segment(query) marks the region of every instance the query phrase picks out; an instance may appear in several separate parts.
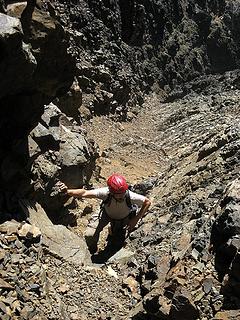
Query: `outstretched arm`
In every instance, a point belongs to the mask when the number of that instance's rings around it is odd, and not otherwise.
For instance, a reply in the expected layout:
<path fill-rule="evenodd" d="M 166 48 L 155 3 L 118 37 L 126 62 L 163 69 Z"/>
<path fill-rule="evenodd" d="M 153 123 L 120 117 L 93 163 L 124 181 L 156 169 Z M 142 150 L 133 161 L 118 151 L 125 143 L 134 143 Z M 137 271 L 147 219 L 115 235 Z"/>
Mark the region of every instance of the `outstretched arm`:
<path fill-rule="evenodd" d="M 130 233 L 134 228 L 139 220 L 142 218 L 149 208 L 151 204 L 151 201 L 147 198 L 145 198 L 145 199 L 142 206 L 137 215 L 130 220 L 128 224 L 128 229 Z"/>
<path fill-rule="evenodd" d="M 64 183 L 60 182 L 59 181 L 58 186 L 61 192 L 67 195 L 79 198 L 96 198 L 96 196 L 94 190 L 76 189 L 69 189 Z"/>

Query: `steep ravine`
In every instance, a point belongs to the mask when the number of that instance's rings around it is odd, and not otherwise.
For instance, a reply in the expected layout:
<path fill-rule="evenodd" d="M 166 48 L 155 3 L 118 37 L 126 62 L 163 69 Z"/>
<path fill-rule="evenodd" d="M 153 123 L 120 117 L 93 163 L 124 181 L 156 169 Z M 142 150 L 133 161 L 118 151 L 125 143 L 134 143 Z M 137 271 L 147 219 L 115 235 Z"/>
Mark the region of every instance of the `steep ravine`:
<path fill-rule="evenodd" d="M 80 0 L 37 1 L 31 20 L 27 21 L 26 2 L 0 0 L 0 198 L 0 318 L 5 320 L 16 319 L 89 319 L 134 320 L 162 319 L 177 320 L 240 319 L 239 269 L 240 231 L 239 212 L 240 192 L 239 169 L 240 160 L 239 91 L 239 1 L 156 1 Z M 126 240 L 125 247 L 112 257 L 104 261 L 101 253 L 108 230 L 102 234 L 98 255 L 91 257 L 82 235 L 91 213 L 98 209 L 98 201 L 78 200 L 61 195 L 55 183 L 61 179 L 70 187 L 90 188 L 104 185 L 106 177 L 114 171 L 124 174 L 133 189 L 152 198 L 152 208 Z M 30 12 L 35 1 L 28 1 Z"/>
<path fill-rule="evenodd" d="M 92 265 L 90 263 L 78 265 L 67 259 L 62 260 L 47 249 L 46 244 L 36 242 L 27 244 L 24 236 L 20 237 L 25 258 L 17 253 L 14 242 L 19 236 L 13 236 L 10 230 L 8 237 L 3 237 L 5 256 L 2 265 L 5 274 L 4 278 L 14 288 L 2 289 L 2 302 L 15 317 L 25 314 L 26 319 L 33 319 L 37 317 L 44 319 L 218 319 L 239 319 L 238 286 L 238 226 L 239 180 L 239 146 L 240 140 L 238 90 L 233 83 L 229 87 L 229 78 L 234 79 L 234 74 L 226 74 L 218 86 L 207 86 L 199 93 L 192 93 L 172 102 L 161 103 L 157 94 L 147 97 L 142 111 L 130 122 L 122 124 L 107 118 L 95 118 L 84 125 L 99 144 L 101 157 L 98 161 L 102 177 L 91 180 L 94 186 L 103 185 L 105 176 L 116 169 L 124 174 L 140 193 L 147 193 L 153 202 L 151 210 L 127 240 L 125 247 L 113 261 Z M 71 230 L 81 235 L 90 211 L 96 209 L 96 201 L 78 201 L 78 209 L 68 209 L 64 219 L 68 219 L 69 210 L 74 214 L 78 224 Z M 13 275 L 17 273 L 18 289 L 13 286 L 17 283 Z M 139 174 L 144 168 L 144 181 Z M 8 251 L 15 254 L 11 261 Z M 224 261 L 226 254 L 230 257 L 228 262 Z M 108 135 L 101 135 L 109 129 Z M 156 154 L 161 155 L 156 162 Z M 215 240 L 222 239 L 222 244 Z M 25 274 L 32 274 L 27 279 Z M 121 158 L 127 161 L 116 161 Z"/>

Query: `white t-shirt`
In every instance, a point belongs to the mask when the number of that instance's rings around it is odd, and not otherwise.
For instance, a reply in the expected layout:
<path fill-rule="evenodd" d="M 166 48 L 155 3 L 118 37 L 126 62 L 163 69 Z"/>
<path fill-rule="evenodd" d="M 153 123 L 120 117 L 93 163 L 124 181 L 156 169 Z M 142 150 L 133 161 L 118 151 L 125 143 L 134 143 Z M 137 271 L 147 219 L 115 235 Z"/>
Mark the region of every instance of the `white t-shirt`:
<path fill-rule="evenodd" d="M 129 215 L 130 210 L 126 202 L 126 200 L 124 197 L 123 201 L 118 201 L 113 197 L 111 197 L 111 201 L 110 204 L 105 204 L 104 209 L 105 209 L 108 216 L 113 219 L 123 219 Z M 131 204 L 135 204 L 139 207 L 141 207 L 146 198 L 142 195 L 140 195 L 129 190 L 129 193 Z M 109 194 L 109 190 L 108 187 L 102 187 L 104 188 L 99 188 L 94 190 L 96 198 L 103 200 L 106 200 Z"/>

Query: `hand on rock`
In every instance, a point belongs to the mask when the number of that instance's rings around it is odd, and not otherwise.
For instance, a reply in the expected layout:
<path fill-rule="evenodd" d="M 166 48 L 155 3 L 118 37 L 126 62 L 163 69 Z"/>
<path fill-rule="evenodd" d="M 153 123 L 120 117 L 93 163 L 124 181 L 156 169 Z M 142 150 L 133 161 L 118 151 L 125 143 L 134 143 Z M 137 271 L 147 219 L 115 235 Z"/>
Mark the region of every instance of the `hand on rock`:
<path fill-rule="evenodd" d="M 56 187 L 58 188 L 60 193 L 62 193 L 66 194 L 68 189 L 67 186 L 62 182 L 60 181 L 56 183 Z"/>

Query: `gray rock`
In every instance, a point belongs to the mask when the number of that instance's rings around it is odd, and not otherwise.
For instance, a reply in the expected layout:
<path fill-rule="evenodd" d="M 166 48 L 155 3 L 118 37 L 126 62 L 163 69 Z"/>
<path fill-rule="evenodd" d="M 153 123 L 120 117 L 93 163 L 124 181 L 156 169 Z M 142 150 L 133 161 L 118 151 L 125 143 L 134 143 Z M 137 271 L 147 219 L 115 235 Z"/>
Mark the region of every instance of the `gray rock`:
<path fill-rule="evenodd" d="M 47 250 L 53 255 L 75 264 L 80 265 L 91 265 L 90 253 L 89 252 L 85 240 L 76 235 L 64 226 L 58 225 L 52 226 L 47 226 L 42 230 L 43 238 L 43 245 L 45 245 Z"/>
<path fill-rule="evenodd" d="M 21 32 L 21 24 L 19 19 L 0 13 L 0 36 L 1 38 L 6 37 L 6 38 L 14 34 L 16 34 L 17 30 Z"/>
<path fill-rule="evenodd" d="M 189 300 L 189 296 L 184 294 L 176 294 L 173 299 L 171 308 L 170 313 L 170 317 L 173 319 L 183 320 L 188 319 L 198 319 L 199 317 L 199 312 L 195 305 Z"/>
<path fill-rule="evenodd" d="M 85 139 L 82 135 L 71 132 L 68 128 L 67 128 L 63 126 L 61 127 L 62 131 L 60 149 L 60 154 L 62 158 L 62 165 L 67 167 L 81 165 L 85 164 L 89 155 L 88 146 Z"/>
<path fill-rule="evenodd" d="M 27 220 L 30 223 L 39 227 L 40 229 L 45 226 L 52 226 L 53 224 L 40 204 L 35 201 L 31 201 L 26 199 L 21 199 L 20 201 L 20 205 L 24 212 L 26 216 Z M 40 216 L 41 218 L 41 219 L 39 218 Z"/>
<path fill-rule="evenodd" d="M 0 98 L 6 95 L 11 93 L 13 94 L 19 91 L 22 86 L 29 84 L 29 80 L 32 76 L 37 64 L 36 60 L 32 56 L 27 45 L 23 46 L 22 39 L 22 30 L 20 20 L 16 18 L 0 13 L 0 38 L 4 44 L 4 52 L 6 53 L 1 60 L 0 65 L 1 76 L 0 83 L 1 92 L 0 94 Z M 13 65 L 18 65 L 18 71 L 13 69 Z M 19 73 L 21 73 L 21 77 Z"/>
<path fill-rule="evenodd" d="M 81 238 L 69 230 L 65 226 L 59 225 L 53 225 L 52 223 L 41 206 L 37 203 L 30 202 L 25 200 L 26 201 L 21 201 L 21 205 L 27 216 L 29 221 L 37 226 L 41 230 L 42 236 L 42 241 L 45 249 L 53 255 L 57 257 L 78 265 L 91 265 L 90 253 L 89 252 L 85 240 Z"/>
<path fill-rule="evenodd" d="M 240 218 L 239 214 L 240 210 L 240 184 L 239 180 L 234 180 L 226 190 L 224 197 L 221 203 L 222 210 L 221 214 L 217 217 L 214 228 L 215 226 L 216 231 L 222 235 L 222 241 L 227 240 L 226 241 L 230 238 L 235 235 L 240 235 Z M 216 237 L 218 235 L 213 234 L 213 237 Z"/>
<path fill-rule="evenodd" d="M 67 197 L 61 197 L 58 192 L 54 188 L 58 179 L 64 181 L 67 186 L 74 188 L 82 186 L 89 178 L 91 170 L 94 166 L 95 157 L 92 150 L 92 146 L 88 143 L 80 127 L 73 121 L 62 113 L 59 108 L 52 103 L 44 107 L 46 108 L 41 118 L 41 122 L 30 132 L 31 152 L 33 157 L 32 170 L 35 176 L 34 187 L 37 200 L 43 204 L 52 214 L 61 208 Z M 44 188 L 45 192 L 41 192 Z M 34 141 L 35 145 L 32 143 Z"/>
<path fill-rule="evenodd" d="M 124 248 L 121 249 L 111 257 L 108 261 L 110 262 L 114 262 L 125 263 L 131 259 L 134 255 L 135 253 L 131 251 Z"/>

